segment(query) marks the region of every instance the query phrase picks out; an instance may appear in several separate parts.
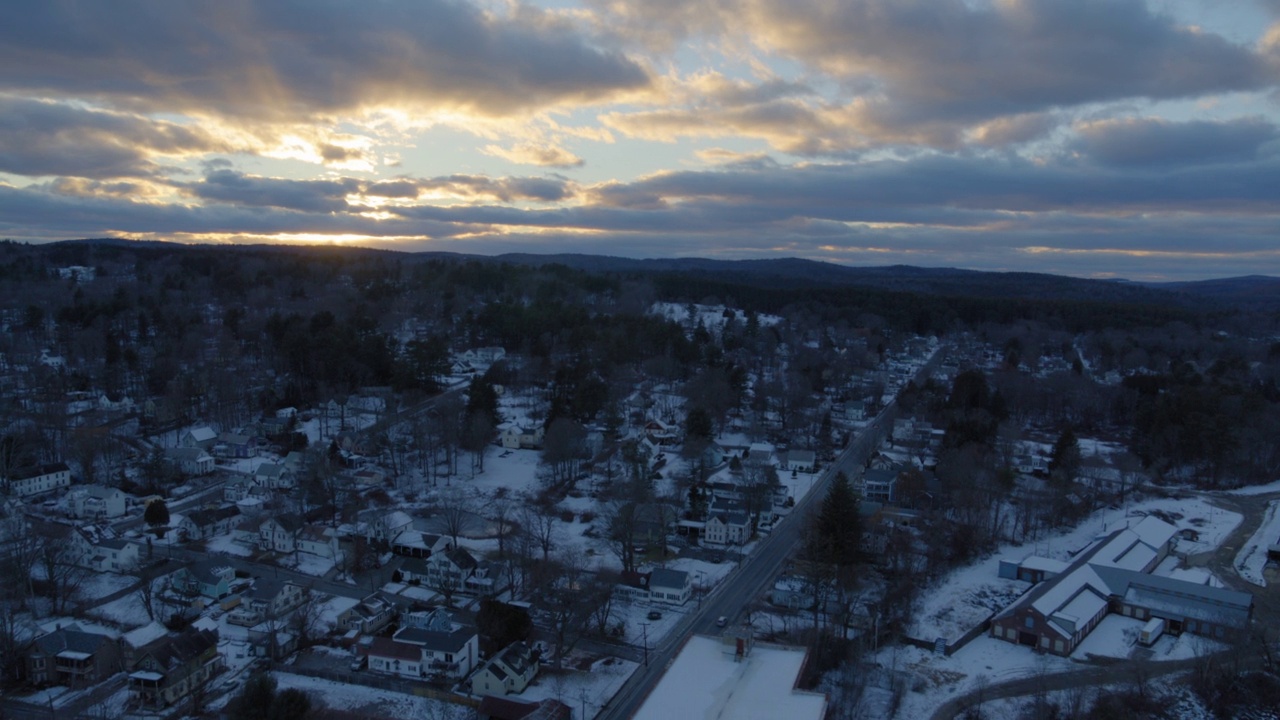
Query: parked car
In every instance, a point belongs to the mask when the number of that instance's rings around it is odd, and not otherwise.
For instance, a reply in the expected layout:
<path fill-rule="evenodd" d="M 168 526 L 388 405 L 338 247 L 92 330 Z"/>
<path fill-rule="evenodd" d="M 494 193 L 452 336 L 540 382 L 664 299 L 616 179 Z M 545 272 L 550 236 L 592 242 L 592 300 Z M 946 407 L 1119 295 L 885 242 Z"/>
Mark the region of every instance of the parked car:
<path fill-rule="evenodd" d="M 368 664 L 368 657 L 365 655 L 360 655 L 354 658 L 353 658 L 350 664 L 350 669 L 353 671 L 358 671 L 366 668 Z"/>
<path fill-rule="evenodd" d="M 717 627 L 722 628 L 726 627 L 728 620 L 726 616 L 721 616 L 717 618 L 716 623 Z"/>
<path fill-rule="evenodd" d="M 655 610 L 651 610 L 646 617 L 650 620 L 657 620 L 661 619 L 662 615 L 659 611 Z"/>

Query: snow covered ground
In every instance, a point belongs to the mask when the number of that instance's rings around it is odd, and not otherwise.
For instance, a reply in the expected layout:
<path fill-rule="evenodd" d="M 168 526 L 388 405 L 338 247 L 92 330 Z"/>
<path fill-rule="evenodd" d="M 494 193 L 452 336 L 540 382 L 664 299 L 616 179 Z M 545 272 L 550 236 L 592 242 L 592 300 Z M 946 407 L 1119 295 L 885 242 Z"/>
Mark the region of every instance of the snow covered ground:
<path fill-rule="evenodd" d="M 1280 501 L 1273 501 L 1268 504 L 1262 524 L 1246 544 L 1241 548 L 1234 561 L 1234 566 L 1238 574 L 1248 582 L 1263 587 L 1268 585 L 1262 572 L 1268 561 L 1267 552 L 1270 545 L 1280 542 Z"/>
<path fill-rule="evenodd" d="M 917 619 L 908 634 L 925 640 L 941 636 L 952 640 L 975 625 L 1000 604 L 1001 594 L 1016 598 L 1018 588 L 1029 589 L 1029 584 L 997 578 L 999 557 L 1019 559 L 1031 554 L 1067 561 L 1096 538 L 1137 521 L 1149 514 L 1156 514 L 1181 530 L 1193 530 L 1200 536 L 1195 540 L 1177 538 L 1177 551 L 1195 553 L 1213 550 L 1242 521 L 1240 515 L 1214 507 L 1201 497 L 1153 499 L 1131 503 L 1126 514 L 1124 509 L 1100 511 L 1078 527 L 1033 544 L 1003 547 L 999 552 L 969 567 L 956 570 L 928 590 L 917 606 Z M 1040 654 L 982 635 L 949 657 L 914 647 L 895 646 L 881 650 L 874 658 L 883 668 L 908 672 L 912 678 L 897 717 L 924 717 L 948 698 L 988 685 L 1013 679 L 1080 668 L 1079 661 L 1089 655 L 1124 659 L 1133 652 L 1140 621 L 1113 615 L 1107 617 L 1081 645 L 1072 659 Z M 1221 649 L 1220 643 L 1186 634 L 1161 638 L 1149 651 L 1153 660 L 1183 659 Z M 1181 568 L 1177 559 L 1169 558 L 1156 569 L 1157 574 L 1222 585 L 1203 568 Z M 995 713 L 1020 707 L 1024 700 L 1005 703 L 989 703 L 983 707 L 987 717 L 1002 717 Z"/>
<path fill-rule="evenodd" d="M 571 654 L 566 660 L 566 666 L 572 665 L 574 669 L 554 671 L 544 667 L 531 684 L 520 694 L 506 696 L 510 699 L 525 702 L 533 702 L 545 699 L 555 699 L 571 707 L 575 719 L 582 720 L 595 717 L 604 704 L 614 696 L 639 665 L 633 662 L 612 657 L 591 657 L 579 654 Z"/>
<path fill-rule="evenodd" d="M 398 693 L 382 689 L 359 685 L 342 683 L 284 672 L 277 671 L 272 673 L 278 682 L 277 690 L 297 688 L 313 696 L 327 707 L 377 717 L 428 718 L 435 720 L 463 720 L 473 717 L 474 711 L 465 707 L 430 698 Z"/>
<path fill-rule="evenodd" d="M 1181 530 L 1191 530 L 1198 534 L 1198 540 L 1176 539 L 1176 551 L 1194 554 L 1214 549 L 1241 521 L 1240 515 L 1214 507 L 1203 499 L 1196 497 L 1179 499 L 1164 498 L 1131 503 L 1127 512 L 1123 508 L 1103 510 L 1087 519 L 1078 527 L 1033 543 L 1003 546 L 994 554 L 970 566 L 955 570 L 928 590 L 918 603 L 913 624 L 907 631 L 910 636 L 927 640 L 941 637 L 953 640 L 978 624 L 995 610 L 1002 608 L 1030 587 L 1029 583 L 998 578 L 999 559 L 1003 558 L 1019 560 L 1031 554 L 1066 562 L 1097 538 L 1139 521 L 1148 514 L 1156 514 Z M 1175 567 L 1166 567 L 1160 574 L 1172 573 Z"/>

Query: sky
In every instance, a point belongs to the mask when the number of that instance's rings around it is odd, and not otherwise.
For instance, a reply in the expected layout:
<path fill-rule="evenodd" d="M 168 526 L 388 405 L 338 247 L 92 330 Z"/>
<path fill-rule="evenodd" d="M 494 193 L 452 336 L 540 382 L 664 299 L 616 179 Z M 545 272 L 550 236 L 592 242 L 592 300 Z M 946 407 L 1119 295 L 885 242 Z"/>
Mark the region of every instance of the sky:
<path fill-rule="evenodd" d="M 333 244 L 482 254 L 571 252 L 632 257 L 807 258 L 851 265 L 901 264 L 1143 280 L 1179 280 L 1280 273 L 1280 0 L 193 0 L 8 0 L 0 5 L 0 237 L 36 242 L 87 237 L 124 237 L 185 242 Z"/>

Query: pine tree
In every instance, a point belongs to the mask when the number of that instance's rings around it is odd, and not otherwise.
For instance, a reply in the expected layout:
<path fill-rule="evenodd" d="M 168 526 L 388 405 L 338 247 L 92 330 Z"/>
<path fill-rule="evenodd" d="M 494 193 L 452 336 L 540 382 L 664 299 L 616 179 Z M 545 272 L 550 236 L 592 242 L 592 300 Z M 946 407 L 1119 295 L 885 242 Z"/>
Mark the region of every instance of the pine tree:
<path fill-rule="evenodd" d="M 843 472 L 838 472 L 824 498 L 816 519 L 816 530 L 812 540 L 819 544 L 814 557 L 825 557 L 829 562 L 842 567 L 852 565 L 857 561 L 862 532 L 858 497 L 848 478 Z"/>
<path fill-rule="evenodd" d="M 170 518 L 170 514 L 166 502 L 162 499 L 157 499 L 148 504 L 144 512 L 144 521 L 150 526 L 155 527 L 168 525 Z"/>

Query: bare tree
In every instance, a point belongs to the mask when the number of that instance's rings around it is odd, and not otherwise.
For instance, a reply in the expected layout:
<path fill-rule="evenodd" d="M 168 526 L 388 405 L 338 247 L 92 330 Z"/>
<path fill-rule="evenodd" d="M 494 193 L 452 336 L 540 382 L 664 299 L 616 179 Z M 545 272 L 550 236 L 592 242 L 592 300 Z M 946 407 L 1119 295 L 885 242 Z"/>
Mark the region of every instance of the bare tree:
<path fill-rule="evenodd" d="M 521 515 L 521 524 L 524 531 L 541 551 L 543 563 L 549 561 L 551 551 L 557 545 L 557 519 L 554 513 L 554 507 L 548 504 L 535 504 L 531 503 L 523 508 Z"/>
<path fill-rule="evenodd" d="M 637 505 L 633 502 L 614 501 L 607 506 L 602 516 L 607 538 L 609 539 L 611 548 L 622 564 L 624 571 L 634 571 L 636 566 L 636 511 Z"/>
<path fill-rule="evenodd" d="M 547 611 L 555 644 L 555 662 L 557 670 L 562 667 L 564 656 L 573 649 L 589 627 L 594 603 L 590 593 L 584 591 L 591 580 L 586 570 L 586 558 L 575 547 L 559 553 L 554 563 L 548 563 L 552 569 L 542 583 L 540 593 Z"/>
<path fill-rule="evenodd" d="M 435 511 L 439 518 L 444 532 L 452 538 L 454 548 L 458 546 L 458 539 L 475 515 L 471 500 L 461 487 L 452 487 L 441 491 L 438 495 Z"/>

